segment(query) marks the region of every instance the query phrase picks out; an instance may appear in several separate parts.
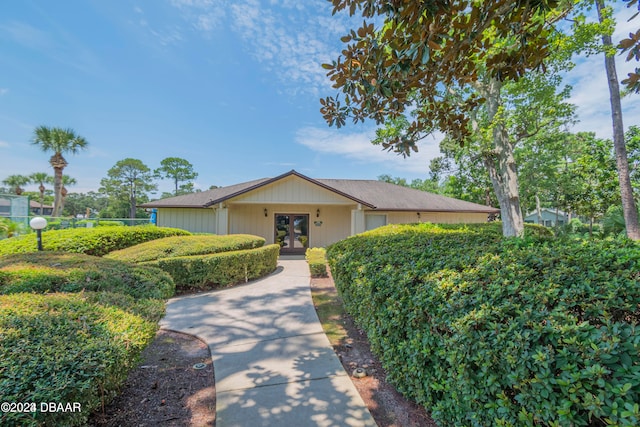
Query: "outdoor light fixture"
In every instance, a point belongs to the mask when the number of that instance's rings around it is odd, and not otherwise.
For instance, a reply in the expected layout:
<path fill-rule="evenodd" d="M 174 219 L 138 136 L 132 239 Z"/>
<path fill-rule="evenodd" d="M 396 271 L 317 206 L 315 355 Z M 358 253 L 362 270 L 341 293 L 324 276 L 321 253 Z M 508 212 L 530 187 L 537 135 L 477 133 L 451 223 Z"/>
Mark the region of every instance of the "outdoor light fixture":
<path fill-rule="evenodd" d="M 316 217 L 319 217 L 320 215 L 320 211 L 318 208 L 316 212 Z"/>
<path fill-rule="evenodd" d="M 38 251 L 43 251 L 42 241 L 42 237 L 41 233 L 43 229 L 47 226 L 47 222 L 45 218 L 41 217 L 35 217 L 30 220 L 29 224 L 32 229 L 36 230 L 37 236 L 37 245 Z"/>
<path fill-rule="evenodd" d="M 419 220 L 421 216 L 420 212 L 417 212 L 417 216 Z"/>
<path fill-rule="evenodd" d="M 268 217 L 268 212 L 267 208 L 264 208 L 264 216 L 267 217 Z"/>

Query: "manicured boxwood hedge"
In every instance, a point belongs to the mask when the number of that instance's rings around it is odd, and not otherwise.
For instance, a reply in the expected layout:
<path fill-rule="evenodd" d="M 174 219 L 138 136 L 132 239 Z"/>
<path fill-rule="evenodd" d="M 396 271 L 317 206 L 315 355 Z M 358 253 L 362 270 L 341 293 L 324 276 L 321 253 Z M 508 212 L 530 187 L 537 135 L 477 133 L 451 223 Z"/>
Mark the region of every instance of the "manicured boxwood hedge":
<path fill-rule="evenodd" d="M 160 269 L 148 266 L 140 266 L 120 261 L 73 253 L 43 251 L 34 253 L 0 256 L 0 294 L 23 292 L 34 292 L 38 293 L 59 292 L 100 291 L 118 292 L 138 298 L 170 298 L 175 293 L 175 286 L 171 277 Z"/>
<path fill-rule="evenodd" d="M 101 256 L 112 251 L 122 249 L 152 240 L 175 235 L 191 235 L 187 231 L 179 229 L 159 227 L 144 225 L 146 226 L 118 227 L 80 228 L 48 231 L 41 233 L 44 251 L 62 251 L 78 253 L 83 253 L 89 255 Z M 29 234 L 8 239 L 0 240 L 0 255 L 37 251 L 36 236 L 34 232 Z"/>
<path fill-rule="evenodd" d="M 154 337 L 158 321 L 165 310 L 163 300 L 139 299 L 117 293 L 100 293 L 84 292 L 75 294 L 67 293 L 41 295 L 29 293 L 0 295 L 0 402 L 36 403 L 36 413 L 0 412 L 0 426 L 66 426 L 85 425 L 90 414 L 112 399 L 137 361 L 142 350 Z M 82 412 L 40 412 L 40 402 L 80 403 Z"/>
<path fill-rule="evenodd" d="M 310 272 L 311 277 L 324 277 L 328 276 L 327 268 L 326 253 L 326 248 L 308 248 L 305 253 L 305 258 L 309 266 Z"/>
<path fill-rule="evenodd" d="M 265 239 L 257 236 L 240 234 L 234 235 L 206 235 L 176 236 L 168 237 L 147 242 L 124 249 L 109 253 L 104 257 L 137 263 L 141 262 L 154 261 L 163 258 L 198 255 L 249 249 L 260 247 L 264 245 Z"/>
<path fill-rule="evenodd" d="M 201 290 L 215 289 L 261 277 L 275 270 L 280 249 L 279 245 L 274 244 L 252 249 L 195 256 L 166 258 L 141 264 L 158 267 L 170 274 L 174 281 L 178 291 Z"/>
<path fill-rule="evenodd" d="M 555 240 L 540 237 L 537 229 L 527 228 L 538 236 L 524 239 L 505 239 L 499 236 L 499 225 L 464 227 L 414 225 L 385 227 L 347 239 L 329 247 L 328 256 L 334 279 L 348 310 L 366 331 L 373 348 L 379 354 L 390 380 L 404 393 L 426 407 L 441 426 L 619 425 L 640 426 L 640 244 L 624 240 L 601 241 Z"/>

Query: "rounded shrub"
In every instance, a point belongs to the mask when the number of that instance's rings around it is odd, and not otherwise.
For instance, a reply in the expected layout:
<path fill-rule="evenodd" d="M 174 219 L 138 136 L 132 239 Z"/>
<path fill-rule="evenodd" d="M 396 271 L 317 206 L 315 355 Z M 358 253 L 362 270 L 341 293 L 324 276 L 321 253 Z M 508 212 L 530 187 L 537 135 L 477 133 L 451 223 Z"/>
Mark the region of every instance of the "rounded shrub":
<path fill-rule="evenodd" d="M 29 402 L 80 403 L 81 412 L 55 412 L 41 411 L 38 405 L 35 412 L 0 412 L 0 426 L 29 426 L 52 425 L 77 426 L 86 425 L 89 415 L 113 398 L 138 360 L 142 349 L 154 338 L 158 319 L 164 311 L 163 300 L 139 301 L 132 297 L 119 294 L 100 293 L 56 294 L 39 295 L 27 293 L 0 296 L 0 402 Z"/>
<path fill-rule="evenodd" d="M 0 294 L 6 294 L 22 292 L 33 292 L 38 293 L 61 292 L 98 291 L 118 292 L 138 298 L 168 298 L 174 295 L 175 286 L 170 276 L 158 268 L 131 264 L 120 261 L 80 254 L 59 252 L 35 252 L 37 253 L 7 255 L 0 257 Z"/>
<path fill-rule="evenodd" d="M 104 257 L 138 263 L 173 257 L 200 255 L 256 248 L 264 246 L 265 238 L 251 235 L 237 234 L 235 235 L 206 235 L 172 236 L 143 243 L 124 249 L 111 252 Z"/>
<path fill-rule="evenodd" d="M 391 381 L 404 393 L 426 407 L 441 426 L 617 425 L 631 426 L 640 425 L 640 363 L 640 244 L 623 239 L 603 241 L 555 240 L 546 238 L 505 239 L 483 227 L 417 226 L 388 226 L 338 242 L 327 250 L 334 279 L 348 310 L 367 333 L 373 349 L 378 353 Z"/>
<path fill-rule="evenodd" d="M 82 253 L 89 255 L 102 256 L 112 251 L 122 249 L 152 240 L 175 235 L 190 235 L 191 233 L 180 229 L 148 226 L 115 227 L 81 228 L 48 231 L 41 233 L 44 251 L 60 251 Z M 8 239 L 0 240 L 0 255 L 30 252 L 37 252 L 36 233 L 25 235 Z"/>
<path fill-rule="evenodd" d="M 257 248 L 245 250 L 202 255 L 165 258 L 141 264 L 158 267 L 171 275 L 178 291 L 204 290 L 215 289 L 258 278 L 270 273 L 276 270 L 280 247 L 277 243 Z"/>

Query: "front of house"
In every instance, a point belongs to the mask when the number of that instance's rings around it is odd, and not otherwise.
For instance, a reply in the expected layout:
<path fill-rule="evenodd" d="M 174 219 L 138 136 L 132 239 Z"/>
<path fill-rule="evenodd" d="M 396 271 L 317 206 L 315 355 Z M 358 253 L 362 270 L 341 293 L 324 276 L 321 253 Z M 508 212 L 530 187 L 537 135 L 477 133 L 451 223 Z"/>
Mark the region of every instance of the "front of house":
<path fill-rule="evenodd" d="M 498 209 L 373 180 L 313 179 L 293 170 L 274 178 L 265 178 L 225 187 L 160 200 L 144 204 L 143 208 L 157 209 L 156 222 L 158 226 L 181 228 L 193 232 L 223 234 L 251 234 L 264 237 L 268 243 L 279 243 L 283 254 L 304 253 L 307 247 L 323 247 L 352 235 L 387 224 L 424 222 L 441 223 L 474 223 L 487 222 L 488 216 L 499 213 Z"/>

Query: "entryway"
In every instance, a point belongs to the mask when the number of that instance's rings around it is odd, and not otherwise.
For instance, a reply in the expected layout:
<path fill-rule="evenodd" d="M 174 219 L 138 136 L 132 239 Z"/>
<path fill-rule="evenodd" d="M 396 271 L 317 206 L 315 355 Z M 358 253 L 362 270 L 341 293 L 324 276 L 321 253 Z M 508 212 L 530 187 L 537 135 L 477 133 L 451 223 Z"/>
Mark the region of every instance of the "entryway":
<path fill-rule="evenodd" d="M 309 214 L 275 214 L 275 232 L 274 239 L 275 243 L 281 246 L 280 254 L 304 254 L 309 244 Z"/>

